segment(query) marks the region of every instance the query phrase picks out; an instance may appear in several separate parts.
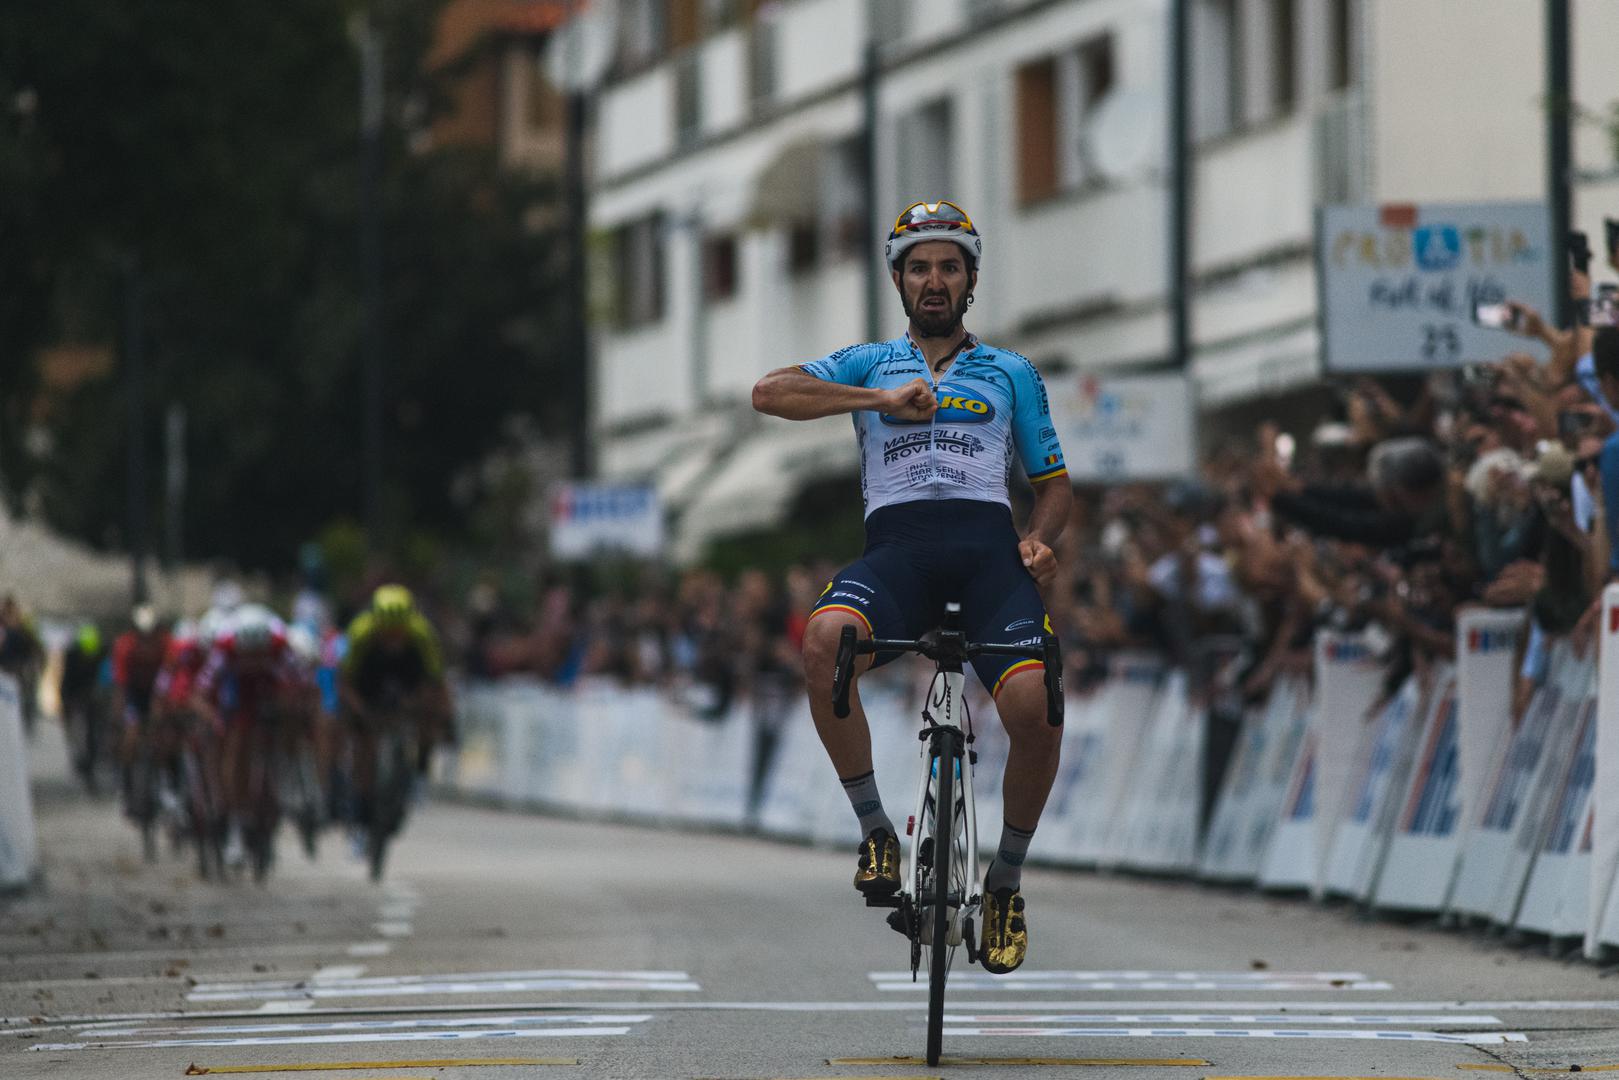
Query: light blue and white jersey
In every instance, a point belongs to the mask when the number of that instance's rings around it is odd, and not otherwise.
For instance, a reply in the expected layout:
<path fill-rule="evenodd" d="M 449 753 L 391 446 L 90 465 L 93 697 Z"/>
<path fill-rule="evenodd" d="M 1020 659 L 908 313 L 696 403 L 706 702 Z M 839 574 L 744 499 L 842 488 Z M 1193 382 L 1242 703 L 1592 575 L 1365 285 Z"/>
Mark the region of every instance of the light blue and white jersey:
<path fill-rule="evenodd" d="M 971 340 L 940 378 L 934 379 L 920 350 L 907 335 L 894 340 L 851 346 L 822 359 L 800 365 L 806 372 L 829 382 L 875 389 L 895 389 L 919 377 L 932 382 L 940 408 L 929 421 L 908 421 L 864 410 L 851 415 L 861 450 L 861 474 L 866 516 L 882 506 L 932 499 L 966 499 L 1010 505 L 1008 487 L 1015 458 L 1031 481 L 1048 480 L 1067 474 L 1061 449 L 1051 418 L 1047 393 L 1037 369 L 1025 357 Z"/>

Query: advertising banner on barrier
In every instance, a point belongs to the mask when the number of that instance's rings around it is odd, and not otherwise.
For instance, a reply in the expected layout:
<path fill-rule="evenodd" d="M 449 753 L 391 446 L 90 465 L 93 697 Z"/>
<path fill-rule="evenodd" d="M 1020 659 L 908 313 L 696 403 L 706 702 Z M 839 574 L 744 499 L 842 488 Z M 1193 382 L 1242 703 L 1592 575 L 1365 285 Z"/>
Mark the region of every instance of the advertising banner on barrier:
<path fill-rule="evenodd" d="M 1116 682 L 1109 679 L 1086 696 L 1079 697 L 1070 689 L 1067 699 L 1062 749 L 1058 772 L 1041 823 L 1039 848 L 1043 857 L 1065 864 L 1086 865 L 1094 863 L 1100 853 L 1084 849 L 1083 837 L 1088 815 L 1099 801 L 1105 775 L 1103 770 L 1111 703 Z"/>
<path fill-rule="evenodd" d="M 552 494 L 549 535 L 551 552 L 556 558 L 567 560 L 588 558 L 604 552 L 616 552 L 643 557 L 658 557 L 664 546 L 663 512 L 656 488 L 649 486 L 577 484 L 562 484 Z"/>
<path fill-rule="evenodd" d="M 1562 703 L 1564 671 L 1573 658 L 1565 646 L 1553 646 L 1548 658 L 1547 674 L 1510 736 L 1487 782 L 1477 822 L 1464 839 L 1463 852 L 1449 906 L 1452 911 L 1473 916 L 1493 917 L 1508 869 L 1508 858 L 1516 831 L 1540 764 L 1549 728 Z"/>
<path fill-rule="evenodd" d="M 1070 800 L 1061 849 L 1078 861 L 1100 864 L 1107 861 L 1109 838 L 1116 819 L 1127 797 L 1136 787 L 1134 768 L 1138 752 L 1158 712 L 1156 703 L 1167 672 L 1161 659 L 1146 654 L 1126 653 L 1116 655 L 1110 662 L 1108 684 L 1099 692 L 1108 696 L 1097 707 L 1105 712 L 1106 732 L 1098 757 L 1099 769 L 1087 776 L 1083 785 Z"/>
<path fill-rule="evenodd" d="M 1584 933 L 1589 912 L 1591 861 L 1591 795 L 1595 777 L 1596 699 L 1594 686 L 1584 694 L 1574 712 L 1573 753 L 1560 779 L 1550 780 L 1548 790 L 1556 792 L 1549 804 L 1551 812 L 1542 828 L 1542 838 L 1516 918 L 1517 928 L 1561 938 Z"/>
<path fill-rule="evenodd" d="M 8 675 L 0 674 L 0 890 L 22 888 L 32 880 L 37 858 L 36 838 L 27 761 L 28 753 L 22 726 L 18 684 Z"/>
<path fill-rule="evenodd" d="M 1484 325 L 1489 319 L 1478 314 L 1478 305 L 1499 305 L 1511 297 L 1544 311 L 1551 298 L 1554 262 L 1545 240 L 1550 230 L 1547 207 L 1540 202 L 1326 207 L 1318 212 L 1316 241 L 1326 368 L 1335 372 L 1426 370 L 1498 360 L 1504 346 L 1500 330 Z"/>
<path fill-rule="evenodd" d="M 1191 703 L 1186 674 L 1177 670 L 1170 673 L 1159 696 L 1153 722 L 1133 772 L 1137 779 L 1121 819 L 1121 825 L 1110 842 L 1112 858 L 1117 864 L 1135 869 L 1159 871 L 1190 871 L 1195 865 L 1201 793 L 1205 720 L 1203 710 Z"/>
<path fill-rule="evenodd" d="M 1248 866 L 1239 849 L 1240 842 L 1267 741 L 1266 723 L 1271 711 L 1268 707 L 1249 706 L 1244 712 L 1243 720 L 1217 797 L 1199 861 L 1198 875 L 1206 881 L 1245 882 L 1257 879 L 1258 865 Z M 1273 689 L 1272 700 L 1278 695 Z"/>
<path fill-rule="evenodd" d="M 1460 757 L 1458 747 L 1459 714 L 1455 676 L 1436 687 L 1436 706 L 1426 710 L 1425 723 L 1382 868 L 1371 901 L 1375 907 L 1420 911 L 1440 911 L 1447 898 L 1462 843 Z"/>
<path fill-rule="evenodd" d="M 1526 789 L 1527 799 L 1515 823 L 1511 845 L 1507 853 L 1506 870 L 1490 917 L 1504 927 L 1515 924 L 1530 881 L 1533 868 L 1551 825 L 1552 814 L 1562 792 L 1576 749 L 1575 734 L 1582 709 L 1594 678 L 1594 663 L 1575 656 L 1566 644 L 1559 644 L 1568 654 L 1561 671 L 1561 689 L 1557 708 L 1550 720 L 1539 762 Z"/>
<path fill-rule="evenodd" d="M 1592 848 L 1591 889 L 1585 947 L 1587 957 L 1599 958 L 1604 944 L 1619 944 L 1619 891 L 1612 888 L 1619 871 L 1619 585 L 1609 585 L 1604 591 L 1598 639 L 1597 693 L 1598 697 L 1595 762 L 1596 772 L 1592 802 Z"/>
<path fill-rule="evenodd" d="M 1371 721 L 1370 713 L 1382 689 L 1383 673 L 1378 658 L 1361 635 L 1324 631 L 1317 635 L 1313 652 L 1315 691 L 1313 707 L 1296 713 L 1296 727 L 1290 728 L 1284 772 L 1279 772 L 1281 798 L 1271 812 L 1272 819 L 1260 882 L 1263 887 L 1274 889 L 1308 889 L 1319 898 L 1333 833 L 1344 810 L 1350 786 L 1357 774 L 1358 757 Z"/>
<path fill-rule="evenodd" d="M 1457 623 L 1457 746 L 1460 774 L 1460 818 L 1463 837 L 1482 816 L 1487 787 L 1509 745 L 1512 723 L 1511 706 L 1517 669 L 1515 662 L 1525 622 L 1523 612 L 1474 608 L 1461 611 Z"/>
<path fill-rule="evenodd" d="M 1356 767 L 1346 811 L 1334 833 L 1323 877 L 1323 890 L 1330 894 L 1363 897 L 1371 882 L 1382 844 L 1376 832 L 1391 791 L 1402 775 L 1402 758 L 1410 759 L 1406 748 L 1422 723 L 1423 690 L 1415 676 L 1409 677 L 1368 728 L 1356 756 Z"/>

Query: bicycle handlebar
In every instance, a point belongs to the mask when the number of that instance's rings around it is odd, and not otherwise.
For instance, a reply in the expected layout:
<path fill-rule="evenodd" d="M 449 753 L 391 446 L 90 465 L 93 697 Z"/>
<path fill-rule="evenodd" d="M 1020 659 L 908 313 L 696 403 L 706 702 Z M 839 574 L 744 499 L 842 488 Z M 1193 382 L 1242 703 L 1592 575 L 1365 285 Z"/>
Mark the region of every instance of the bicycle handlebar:
<path fill-rule="evenodd" d="M 855 656 L 881 652 L 912 652 L 939 660 L 941 650 L 939 641 L 878 639 L 858 640 L 854 625 L 845 625 L 842 629 L 833 675 L 833 707 L 836 718 L 846 718 L 850 711 L 849 696 Z M 1060 645 L 1055 635 L 1044 635 L 1037 645 L 1014 645 L 961 642 L 958 649 L 965 660 L 980 655 L 1001 655 L 1040 660 L 1044 668 L 1048 725 L 1059 728 L 1064 722 L 1063 684 Z"/>

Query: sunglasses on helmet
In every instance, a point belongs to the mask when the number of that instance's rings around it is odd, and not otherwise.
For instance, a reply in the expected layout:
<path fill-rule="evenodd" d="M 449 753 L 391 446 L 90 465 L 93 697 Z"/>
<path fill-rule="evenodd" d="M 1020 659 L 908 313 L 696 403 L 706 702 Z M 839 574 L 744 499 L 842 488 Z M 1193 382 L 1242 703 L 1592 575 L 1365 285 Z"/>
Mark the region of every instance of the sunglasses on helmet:
<path fill-rule="evenodd" d="M 949 201 L 941 201 L 936 203 L 917 202 L 903 211 L 896 220 L 892 233 L 898 235 L 911 233 L 962 228 L 972 231 L 976 231 L 970 217 L 960 207 Z"/>

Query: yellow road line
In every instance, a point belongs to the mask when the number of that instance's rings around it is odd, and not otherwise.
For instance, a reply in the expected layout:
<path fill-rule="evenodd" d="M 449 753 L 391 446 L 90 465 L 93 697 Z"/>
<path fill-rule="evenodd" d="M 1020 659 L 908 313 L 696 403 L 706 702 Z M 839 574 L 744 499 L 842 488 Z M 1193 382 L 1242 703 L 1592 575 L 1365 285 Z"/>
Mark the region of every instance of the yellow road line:
<path fill-rule="evenodd" d="M 1545 1073 L 1574 1073 L 1619 1071 L 1619 1064 L 1596 1065 L 1592 1066 L 1578 1065 L 1560 1068 L 1540 1067 L 1514 1067 L 1502 1064 L 1481 1064 L 1479 1065 L 1457 1065 L 1458 1069 L 1473 1071 Z"/>
<path fill-rule="evenodd" d="M 940 1065 L 1049 1066 L 1205 1066 L 1211 1063 L 1201 1059 L 1180 1058 L 1172 1059 L 1141 1059 L 1027 1058 L 973 1058 L 941 1057 Z M 868 1065 L 922 1065 L 926 1062 L 922 1058 L 900 1056 L 887 1058 L 851 1058 L 829 1059 L 827 1064 L 837 1066 Z"/>
<path fill-rule="evenodd" d="M 446 1059 L 413 1061 L 343 1062 L 224 1066 L 207 1067 L 190 1064 L 185 1072 L 186 1076 L 358 1070 L 408 1068 L 432 1069 L 495 1066 L 571 1066 L 580 1064 L 577 1058 L 514 1058 L 510 1059 Z"/>

